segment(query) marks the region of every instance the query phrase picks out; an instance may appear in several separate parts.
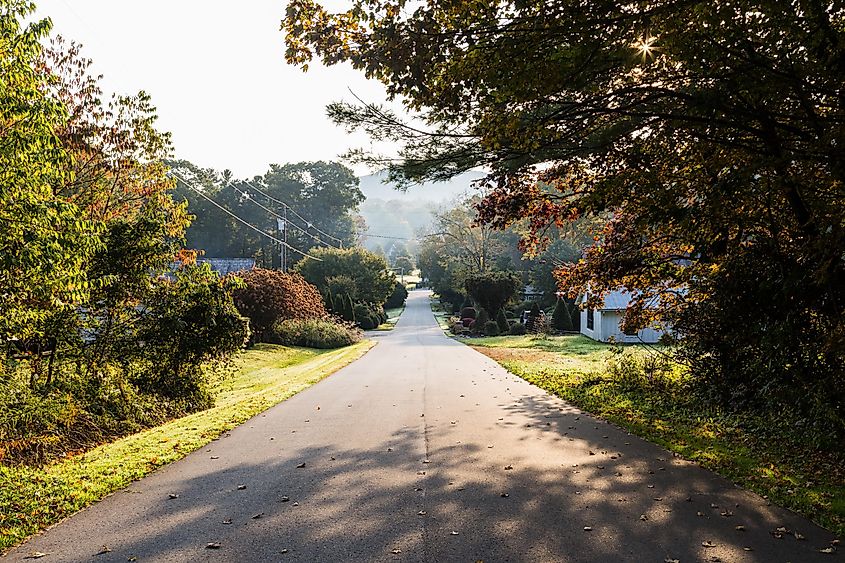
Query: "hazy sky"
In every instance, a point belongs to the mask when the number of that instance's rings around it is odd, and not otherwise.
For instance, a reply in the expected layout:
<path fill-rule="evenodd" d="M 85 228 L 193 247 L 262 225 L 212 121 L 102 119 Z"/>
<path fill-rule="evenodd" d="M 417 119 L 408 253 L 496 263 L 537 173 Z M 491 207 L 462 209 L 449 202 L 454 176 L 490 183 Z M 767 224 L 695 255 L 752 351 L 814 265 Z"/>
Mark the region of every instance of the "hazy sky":
<path fill-rule="evenodd" d="M 283 36 L 279 26 L 285 10 L 285 0 L 248 0 L 241 2 L 213 0 L 37 0 L 38 14 L 52 18 L 55 32 L 83 44 L 85 56 L 93 59 L 95 72 L 105 75 L 102 84 L 105 91 L 126 94 L 146 90 L 159 110 L 159 128 L 173 133 L 176 156 L 206 167 L 231 169 L 238 177 L 264 173 L 270 164 L 311 160 L 331 160 L 352 147 L 370 146 L 364 135 L 351 136 L 328 120 L 325 114 L 326 103 L 342 100 L 353 101 L 349 89 L 366 101 L 384 102 L 384 88 L 348 67 L 312 65 L 307 73 L 285 64 Z M 325 2 L 331 9 L 343 6 L 342 0 Z M 355 169 L 361 175 L 367 169 Z"/>

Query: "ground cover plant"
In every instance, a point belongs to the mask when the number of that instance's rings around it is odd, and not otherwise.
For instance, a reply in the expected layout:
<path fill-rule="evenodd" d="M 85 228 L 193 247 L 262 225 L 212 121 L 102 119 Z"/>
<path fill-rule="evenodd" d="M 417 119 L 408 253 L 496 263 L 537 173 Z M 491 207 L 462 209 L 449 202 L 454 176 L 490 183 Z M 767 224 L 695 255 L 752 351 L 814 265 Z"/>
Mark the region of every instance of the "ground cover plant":
<path fill-rule="evenodd" d="M 726 410 L 708 401 L 697 381 L 665 354 L 666 350 L 649 346 L 616 347 L 596 342 L 581 336 L 536 337 L 518 336 L 474 339 L 467 343 L 498 362 L 511 372 L 579 407 L 719 473 L 744 487 L 767 497 L 776 504 L 795 510 L 840 535 L 845 535 L 845 452 L 832 448 L 819 448 L 819 441 L 829 440 L 829 436 L 801 425 L 797 413 L 782 412 L 779 416 Z"/>
<path fill-rule="evenodd" d="M 313 384 L 363 355 L 373 345 L 367 341 L 337 350 L 316 350 L 261 344 L 241 354 L 237 359 L 238 371 L 234 377 L 218 382 L 214 389 L 216 401 L 213 407 L 98 447 L 81 454 L 59 459 L 45 465 L 0 465 L 0 551 L 19 543 L 27 537 L 140 478 L 157 468 L 177 460 L 214 439 L 222 433 Z"/>

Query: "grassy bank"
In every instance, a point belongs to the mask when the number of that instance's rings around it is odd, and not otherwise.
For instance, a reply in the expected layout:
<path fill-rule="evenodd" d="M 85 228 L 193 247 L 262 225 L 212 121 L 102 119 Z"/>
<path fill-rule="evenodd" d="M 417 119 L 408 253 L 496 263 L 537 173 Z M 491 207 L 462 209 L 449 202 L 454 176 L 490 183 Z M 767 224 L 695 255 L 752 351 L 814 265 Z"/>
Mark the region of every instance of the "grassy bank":
<path fill-rule="evenodd" d="M 220 385 L 215 407 L 181 418 L 155 428 L 129 436 L 78 455 L 42 467 L 0 466 L 0 550 L 7 549 L 40 530 L 59 521 L 162 466 L 177 460 L 208 443 L 222 433 L 317 382 L 363 355 L 373 344 L 369 342 L 363 342 L 349 347 L 335 350 L 316 350 L 267 345 L 260 345 L 241 354 L 237 374 Z"/>
<path fill-rule="evenodd" d="M 378 326 L 375 330 L 384 331 L 388 331 L 393 329 L 398 321 L 405 308 L 404 303 L 403 306 L 398 308 L 394 308 L 386 309 L 385 312 L 388 318 L 387 318 L 386 322 Z"/>
<path fill-rule="evenodd" d="M 728 413 L 707 404 L 692 392 L 692 379 L 677 366 L 651 374 L 641 368 L 661 352 L 642 346 L 626 346 L 621 353 L 614 353 L 612 347 L 578 336 L 540 338 L 527 336 L 472 339 L 466 343 L 498 362 L 511 372 L 579 407 L 719 473 L 742 486 L 766 497 L 774 503 L 795 510 L 841 536 L 845 536 L 845 452 L 821 451 L 814 446 L 806 430 L 777 415 Z"/>

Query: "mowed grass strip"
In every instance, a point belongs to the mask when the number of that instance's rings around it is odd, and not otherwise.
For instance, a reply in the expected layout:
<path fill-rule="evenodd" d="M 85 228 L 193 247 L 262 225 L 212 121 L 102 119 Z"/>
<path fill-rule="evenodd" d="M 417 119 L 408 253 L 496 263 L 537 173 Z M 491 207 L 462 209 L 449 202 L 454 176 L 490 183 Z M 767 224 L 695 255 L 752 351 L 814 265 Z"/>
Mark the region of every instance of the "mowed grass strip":
<path fill-rule="evenodd" d="M 378 326 L 375 330 L 382 331 L 389 331 L 393 329 L 398 321 L 405 308 L 405 305 L 401 306 L 403 307 L 386 309 L 385 313 L 387 316 L 387 321 Z"/>
<path fill-rule="evenodd" d="M 0 551 L 10 548 L 42 529 L 54 524 L 164 465 L 170 463 L 207 444 L 222 433 L 310 386 L 359 358 L 373 346 L 373 342 L 365 341 L 348 347 L 334 350 L 318 350 L 268 345 L 260 345 L 242 353 L 238 359 L 240 366 L 236 375 L 222 383 L 214 407 L 98 447 L 83 454 L 55 462 L 42 467 L 0 466 Z"/>
<path fill-rule="evenodd" d="M 679 368 L 651 381 L 646 378 L 614 375 L 608 370 L 612 347 L 581 336 L 538 338 L 530 335 L 472 339 L 465 342 L 495 360 L 511 372 L 581 408 L 720 474 L 746 488 L 766 497 L 775 504 L 795 510 L 841 537 L 845 536 L 845 453 L 816 448 L 806 429 L 785 416 L 729 413 L 707 404 L 693 393 L 689 376 Z M 641 355 L 660 352 L 644 346 L 625 346 L 623 354 Z"/>

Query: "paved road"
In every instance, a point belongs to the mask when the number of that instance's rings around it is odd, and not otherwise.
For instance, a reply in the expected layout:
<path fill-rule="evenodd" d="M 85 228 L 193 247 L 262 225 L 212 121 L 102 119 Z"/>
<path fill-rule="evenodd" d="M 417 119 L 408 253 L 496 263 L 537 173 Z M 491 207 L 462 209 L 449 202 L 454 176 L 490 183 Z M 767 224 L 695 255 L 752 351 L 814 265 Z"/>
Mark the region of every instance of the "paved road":
<path fill-rule="evenodd" d="M 21 546 L 7 557 L 15 562 L 36 551 L 49 554 L 40 561 L 426 561 L 651 562 L 678 561 L 775 562 L 842 561 L 840 554 L 822 555 L 816 549 L 828 547 L 833 535 L 788 511 L 782 510 L 710 473 L 581 412 L 507 373 L 494 362 L 442 334 L 429 311 L 427 292 L 413 292 L 395 331 L 378 335 L 379 345 L 361 360 L 220 438 L 210 445 L 130 486 Z M 782 526 L 807 538 L 800 541 L 790 534 L 778 540 L 769 533 Z"/>

